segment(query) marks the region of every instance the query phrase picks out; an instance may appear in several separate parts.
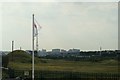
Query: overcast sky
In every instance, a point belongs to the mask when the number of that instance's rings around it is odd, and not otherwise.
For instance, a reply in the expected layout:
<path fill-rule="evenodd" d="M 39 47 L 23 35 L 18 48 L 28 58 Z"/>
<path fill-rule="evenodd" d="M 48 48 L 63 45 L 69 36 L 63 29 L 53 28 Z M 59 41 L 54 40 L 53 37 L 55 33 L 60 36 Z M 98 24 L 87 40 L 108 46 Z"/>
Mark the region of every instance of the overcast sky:
<path fill-rule="evenodd" d="M 20 2 L 18 3 L 2 3 L 1 10 L 2 14 L 1 12 L 2 32 L 2 50 L 11 50 L 11 41 L 14 40 L 15 42 L 15 49 L 19 49 L 19 47 L 22 47 L 22 49 L 32 49 L 32 14 L 34 13 L 37 21 L 42 27 L 42 28 L 39 32 L 39 49 L 45 49 L 50 50 L 54 48 L 66 49 L 67 50 L 71 48 L 77 48 L 83 50 L 99 50 L 100 45 L 104 50 L 107 49 L 117 49 L 118 47 L 118 3 L 112 2 L 97 2 L 99 3 L 91 2 L 49 2 L 43 3 L 45 2 L 31 3 Z"/>

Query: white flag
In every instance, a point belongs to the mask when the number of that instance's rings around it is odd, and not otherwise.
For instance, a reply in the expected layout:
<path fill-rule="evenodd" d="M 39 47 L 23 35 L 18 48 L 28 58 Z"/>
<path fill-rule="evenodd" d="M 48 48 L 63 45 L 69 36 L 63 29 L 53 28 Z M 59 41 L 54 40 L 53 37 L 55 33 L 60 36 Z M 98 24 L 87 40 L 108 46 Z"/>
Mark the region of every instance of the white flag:
<path fill-rule="evenodd" d="M 35 38 L 38 34 L 38 30 L 36 24 L 34 22 L 34 36 Z"/>

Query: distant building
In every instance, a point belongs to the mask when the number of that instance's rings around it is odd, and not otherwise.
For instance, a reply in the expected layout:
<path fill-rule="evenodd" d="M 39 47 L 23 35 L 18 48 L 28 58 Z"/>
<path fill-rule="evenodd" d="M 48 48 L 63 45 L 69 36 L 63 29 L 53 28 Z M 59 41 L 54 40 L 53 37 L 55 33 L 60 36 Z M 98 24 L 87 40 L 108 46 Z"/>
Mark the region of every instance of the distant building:
<path fill-rule="evenodd" d="M 48 50 L 47 55 L 51 55 L 52 54 L 50 50 L 49 52 Z"/>
<path fill-rule="evenodd" d="M 52 54 L 60 54 L 60 49 L 52 49 Z"/>
<path fill-rule="evenodd" d="M 80 53 L 80 49 L 70 49 L 69 48 L 68 53 L 74 53 L 75 54 Z"/>
<path fill-rule="evenodd" d="M 60 49 L 52 49 L 51 55 L 56 56 L 62 56 L 60 52 Z"/>
<path fill-rule="evenodd" d="M 66 54 L 68 52 L 66 50 L 62 49 L 61 48 L 61 52 L 62 54 Z"/>
<path fill-rule="evenodd" d="M 79 53 L 80 51 L 80 49 L 73 49 L 73 53 Z"/>
<path fill-rule="evenodd" d="M 63 49 L 61 49 L 61 54 L 64 58 L 67 54 L 67 51 Z"/>
<path fill-rule="evenodd" d="M 27 53 L 31 55 L 32 55 L 32 50 L 26 50 Z M 38 53 L 35 49 L 34 54 L 36 56 L 38 56 Z"/>
<path fill-rule="evenodd" d="M 40 57 L 41 56 L 42 57 L 48 55 L 48 54 L 45 49 L 40 50 L 42 51 L 38 51 L 38 56 Z"/>

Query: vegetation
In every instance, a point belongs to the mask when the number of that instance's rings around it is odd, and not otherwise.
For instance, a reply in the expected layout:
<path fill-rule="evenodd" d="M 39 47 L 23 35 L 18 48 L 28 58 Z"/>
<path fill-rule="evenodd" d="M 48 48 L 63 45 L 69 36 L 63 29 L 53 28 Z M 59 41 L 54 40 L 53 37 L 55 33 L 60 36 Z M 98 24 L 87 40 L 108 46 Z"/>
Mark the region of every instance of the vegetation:
<path fill-rule="evenodd" d="M 2 56 L 2 66 L 4 67 L 8 67 L 8 65 L 9 61 L 8 56 Z"/>
<path fill-rule="evenodd" d="M 18 63 L 31 63 L 32 61 L 32 56 L 27 53 L 27 52 L 21 50 L 17 50 L 15 51 L 14 51 L 10 53 L 7 55 L 9 59 L 9 62 Z M 37 63 L 41 60 L 39 58 L 35 57 L 35 63 Z"/>
<path fill-rule="evenodd" d="M 40 62 L 41 63 L 36 63 L 35 66 L 35 70 L 39 70 L 52 71 L 65 71 L 80 72 L 106 72 L 104 73 L 112 72 L 117 73 L 118 71 L 117 61 L 113 60 L 111 60 L 107 61 L 107 60 L 99 62 L 100 63 L 96 62 L 97 63 L 89 62 L 84 62 L 76 61 L 78 62 L 74 61 L 70 61 L 60 60 L 44 59 L 42 59 L 46 61 L 46 63 Z M 16 70 L 29 70 L 33 69 L 30 67 L 33 66 L 29 63 L 18 63 L 11 62 L 9 63 L 9 67 L 10 67 Z"/>
<path fill-rule="evenodd" d="M 66 74 L 73 73 L 75 73 L 76 76 L 77 72 L 81 72 L 85 73 L 83 72 L 92 73 L 118 73 L 118 61 L 115 59 L 110 59 L 106 60 L 108 59 L 97 61 L 98 62 L 91 60 L 93 61 L 79 61 L 79 60 L 77 61 L 73 60 L 57 59 L 48 59 L 35 57 L 35 70 L 38 71 L 44 71 L 41 73 L 47 72 L 57 72 L 55 71 L 60 72 L 70 72 Z M 8 67 L 13 70 L 17 71 L 25 71 L 23 70 L 31 71 L 32 67 L 31 61 L 32 59 L 31 55 L 27 54 L 25 51 L 17 50 L 15 51 L 14 51 L 8 54 L 7 56 L 9 60 L 9 62 Z M 60 77 L 60 75 L 57 75 L 57 73 L 55 73 L 56 75 L 56 76 Z M 19 72 L 17 73 L 21 74 Z M 46 73 L 45 73 L 45 74 L 49 75 Z M 72 74 L 68 75 L 69 76 Z M 22 73 L 23 75 L 23 72 Z M 52 74 L 51 75 L 52 77 Z"/>

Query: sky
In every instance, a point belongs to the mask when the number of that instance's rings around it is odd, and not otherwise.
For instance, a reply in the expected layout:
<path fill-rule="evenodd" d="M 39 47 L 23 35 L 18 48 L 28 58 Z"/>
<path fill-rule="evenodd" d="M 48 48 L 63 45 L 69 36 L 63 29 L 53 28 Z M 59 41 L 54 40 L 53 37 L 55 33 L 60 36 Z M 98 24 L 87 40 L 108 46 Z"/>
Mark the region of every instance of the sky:
<path fill-rule="evenodd" d="M 120 0 L 0 0 L 0 2 L 118 2 Z"/>
<path fill-rule="evenodd" d="M 34 13 L 36 21 L 43 27 L 39 31 L 39 49 L 43 49 L 50 50 L 55 48 L 64 49 L 69 50 L 67 49 L 76 48 L 82 50 L 99 50 L 100 46 L 101 46 L 103 50 L 107 50 L 110 49 L 114 50 L 118 48 L 118 3 L 116 2 L 30 2 L 8 2 L 6 3 L 2 3 L 0 6 L 1 7 L 0 20 L 2 28 L 0 30 L 2 32 L 1 37 L 0 37 L 2 41 L 0 44 L 2 44 L 2 50 L 11 50 L 11 41 L 14 40 L 15 42 L 15 49 L 19 49 L 21 46 L 23 50 L 28 50 L 32 49 L 32 14 Z"/>

